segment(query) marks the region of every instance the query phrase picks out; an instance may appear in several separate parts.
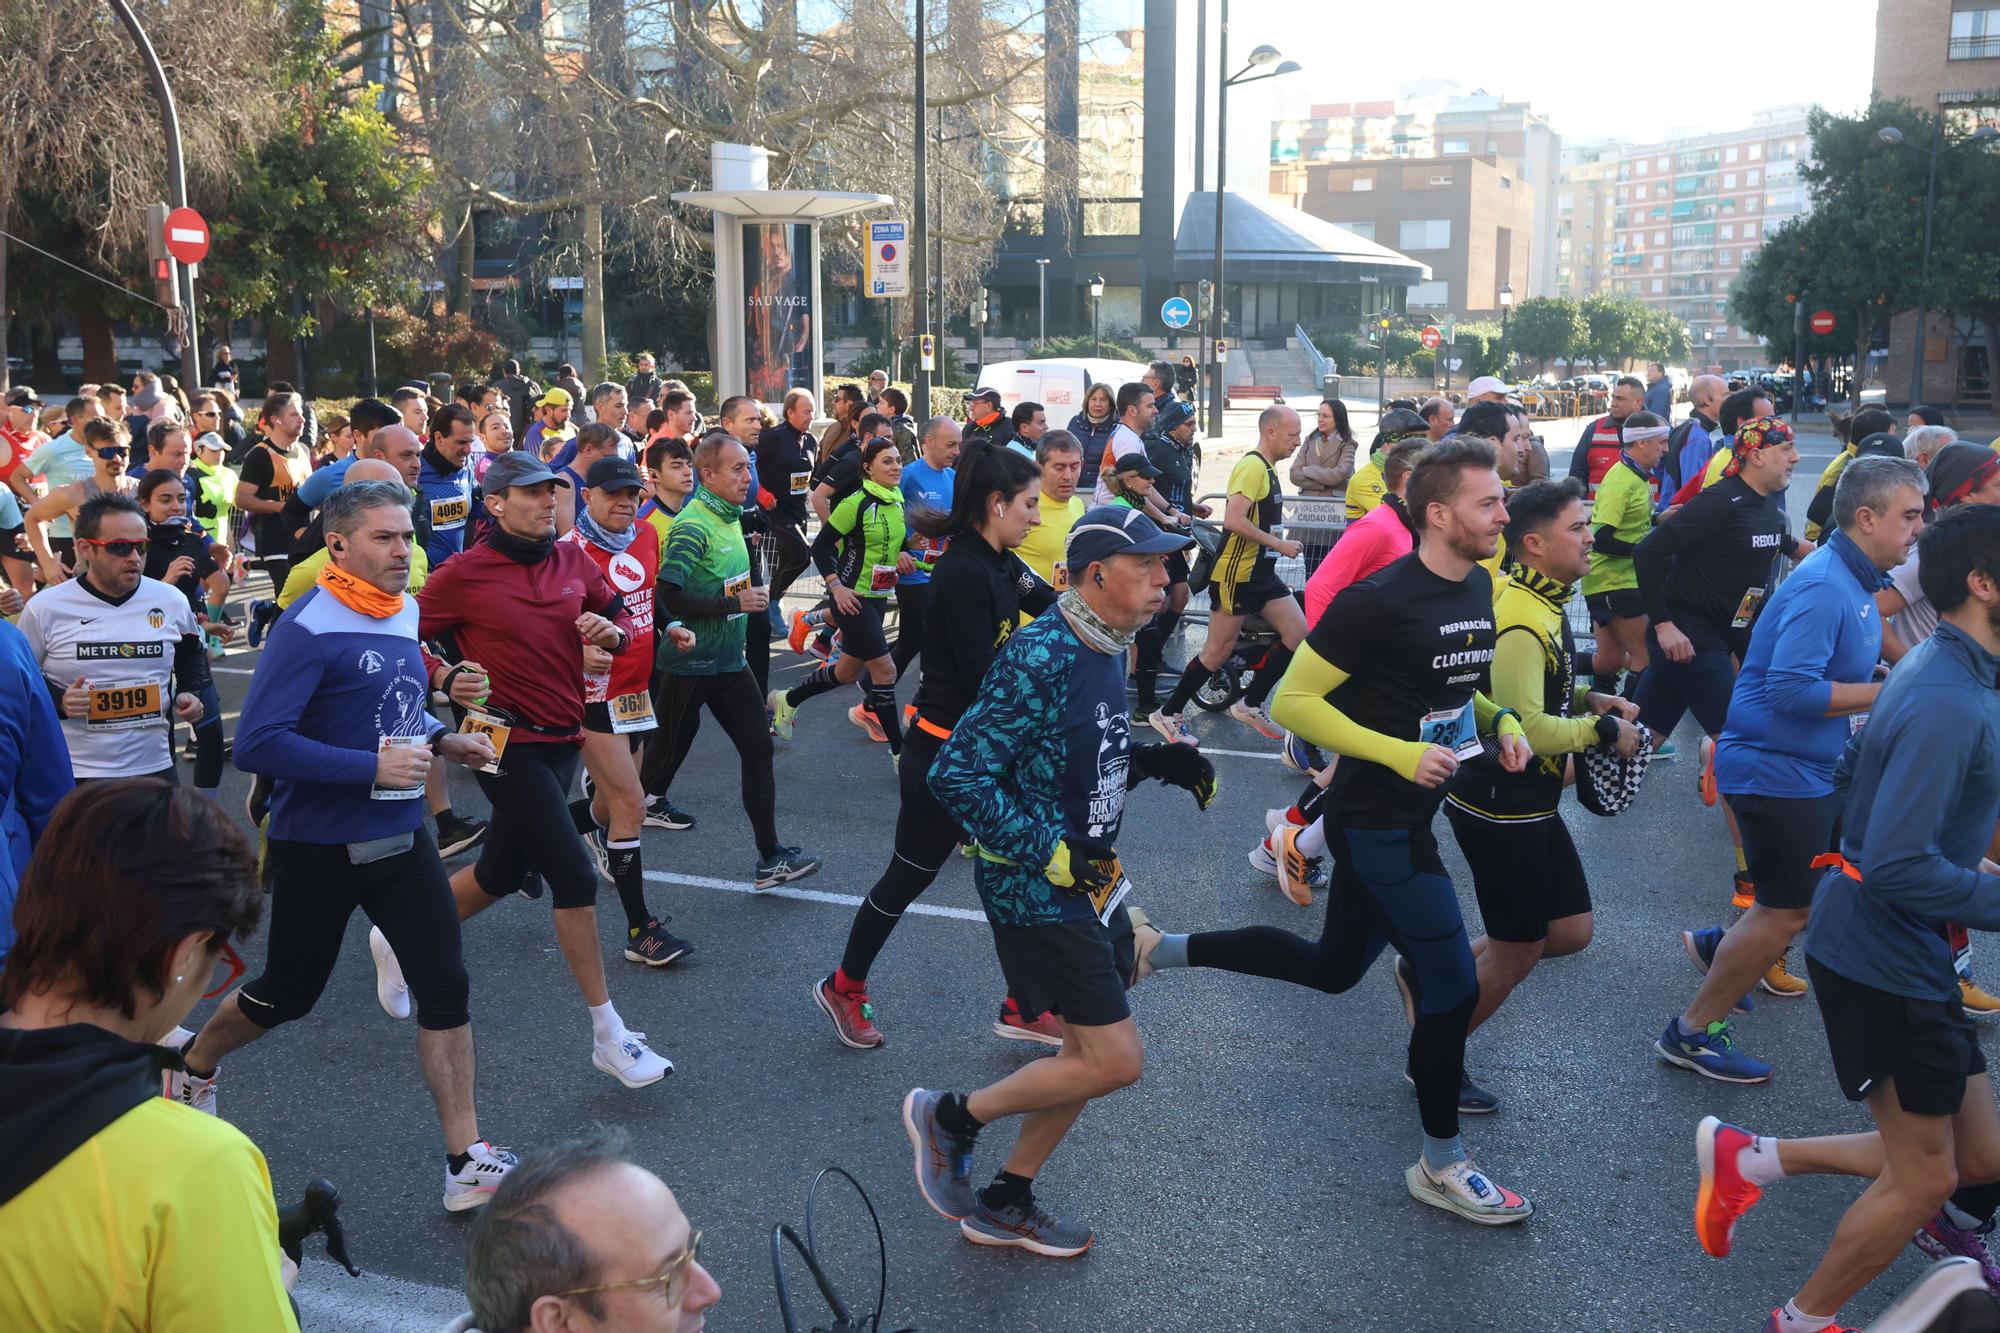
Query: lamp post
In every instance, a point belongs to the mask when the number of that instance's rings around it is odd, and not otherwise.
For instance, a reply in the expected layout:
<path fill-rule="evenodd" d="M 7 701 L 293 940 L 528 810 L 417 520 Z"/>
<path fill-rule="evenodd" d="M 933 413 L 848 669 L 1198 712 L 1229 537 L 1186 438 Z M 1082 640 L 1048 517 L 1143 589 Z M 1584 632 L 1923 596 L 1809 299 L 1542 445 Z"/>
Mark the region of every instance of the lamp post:
<path fill-rule="evenodd" d="M 914 209 L 915 213 L 912 257 L 913 308 L 920 312 L 914 322 L 919 335 L 930 332 L 932 275 L 927 272 L 926 253 L 929 247 L 927 171 L 927 24 L 925 0 L 914 0 Z M 913 379 L 912 408 L 917 421 L 928 421 L 930 414 L 931 371 L 924 366 L 920 353 Z"/>
<path fill-rule="evenodd" d="M 1101 273 L 1094 274 L 1089 282 L 1089 292 L 1093 302 L 1093 355 L 1101 359 L 1101 300 L 1105 284 Z"/>
<path fill-rule="evenodd" d="M 1915 406 L 1922 398 L 1922 380 L 1927 317 L 1927 301 L 1938 161 L 1948 146 L 1943 139 L 1943 119 L 1941 115 L 1932 118 L 1931 144 L 1928 149 L 1909 143 L 1901 128 L 1891 125 L 1878 130 L 1878 137 L 1883 143 L 1906 147 L 1928 158 L 1927 182 L 1923 215 L 1923 237 L 1909 404 Z M 1985 143 L 2000 137 L 2000 130 L 1985 124 L 1962 142 L 1969 144 Z"/>
<path fill-rule="evenodd" d="M 1040 293 L 1039 298 L 1039 332 L 1036 349 L 1038 356 L 1044 350 L 1047 341 L 1046 324 L 1047 281 L 1047 268 L 1051 260 L 1047 257 L 1038 257 L 1035 261 L 1038 267 Z"/>
<path fill-rule="evenodd" d="M 112 9 L 137 46 L 160 108 L 169 193 L 174 208 L 187 207 L 186 177 L 180 128 L 174 96 L 154 47 L 127 0 L 110 0 Z M 198 324 L 192 266 L 175 264 L 185 285 L 179 289 L 185 310 L 185 327 L 181 345 L 182 379 L 188 393 L 202 382 L 199 363 Z M 304 385 L 304 366 L 301 358 L 296 378 Z"/>
<path fill-rule="evenodd" d="M 1218 88 L 1217 109 L 1214 249 L 1212 277 L 1214 297 L 1211 316 L 1211 346 L 1219 349 L 1224 335 L 1225 269 L 1225 227 L 1228 89 L 1237 85 L 1296 72 L 1301 68 L 1295 61 L 1280 62 L 1280 51 L 1267 44 L 1255 47 L 1245 68 L 1233 76 L 1227 75 L 1229 22 L 1228 0 L 1219 0 L 1218 68 L 1223 74 Z M 1227 400 L 1222 365 L 1219 359 L 1209 385 L 1211 432 L 1220 434 Z M 1251 72 L 1275 64 L 1275 68 L 1259 75 Z"/>
<path fill-rule="evenodd" d="M 1497 294 L 1502 313 L 1502 366 L 1503 376 L 1510 378 L 1511 350 L 1507 343 L 1508 321 L 1515 294 L 1510 283 L 1503 283 Z"/>

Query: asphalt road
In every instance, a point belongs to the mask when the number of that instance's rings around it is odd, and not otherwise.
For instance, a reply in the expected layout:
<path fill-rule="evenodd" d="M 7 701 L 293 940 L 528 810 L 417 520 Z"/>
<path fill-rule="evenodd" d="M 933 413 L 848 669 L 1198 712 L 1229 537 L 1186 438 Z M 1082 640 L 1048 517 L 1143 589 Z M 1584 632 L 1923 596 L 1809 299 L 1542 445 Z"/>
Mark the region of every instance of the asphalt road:
<path fill-rule="evenodd" d="M 524 1153 L 597 1123 L 621 1125 L 706 1234 L 703 1256 L 725 1292 L 711 1328 L 779 1329 L 768 1238 L 776 1221 L 799 1222 L 812 1173 L 838 1163 L 866 1184 L 889 1238 L 888 1326 L 934 1329 L 1752 1329 L 1802 1281 L 1858 1185 L 1839 1179 L 1786 1180 L 1745 1220 L 1730 1260 L 1704 1257 L 1691 1231 L 1693 1126 L 1707 1113 L 1787 1136 L 1866 1128 L 1834 1086 L 1816 1006 L 1770 999 L 1737 1024 L 1744 1045 L 1780 1067 L 1767 1087 L 1730 1088 L 1663 1065 L 1650 1044 L 1696 983 L 1678 931 L 1725 918 L 1731 860 L 1720 816 L 1699 805 L 1691 763 L 1660 763 L 1635 807 L 1614 821 L 1569 810 L 1598 906 L 1598 937 L 1585 953 L 1540 968 L 1470 1044 L 1469 1068 L 1504 1099 L 1497 1115 L 1466 1119 L 1466 1139 L 1487 1168 L 1538 1206 L 1527 1225 L 1487 1230 L 1413 1203 L 1400 1178 L 1420 1145 L 1414 1098 L 1401 1077 L 1405 1031 L 1386 963 L 1349 995 L 1331 997 L 1230 974 L 1180 971 L 1149 980 L 1134 996 L 1149 1063 L 1141 1084 L 1091 1107 L 1038 1182 L 1045 1202 L 1095 1228 L 1095 1248 L 1071 1263 L 970 1247 L 920 1202 L 896 1106 L 911 1085 L 972 1088 L 1040 1053 L 989 1033 L 1003 985 L 965 864 L 955 861 L 890 943 L 871 980 L 887 1046 L 865 1053 L 839 1047 L 807 988 L 836 964 L 852 909 L 886 862 L 896 791 L 886 755 L 843 718 L 838 695 L 808 706 L 778 760 L 780 835 L 826 858 L 824 871 L 787 892 L 749 893 L 752 854 L 727 741 L 705 728 L 674 795 L 702 821 L 694 831 L 645 833 L 654 902 L 698 948 L 684 963 L 660 973 L 610 957 L 613 1000 L 679 1068 L 664 1084 L 632 1092 L 590 1067 L 587 1018 L 556 949 L 545 903 L 507 900 L 467 927 L 483 1134 Z M 376 1006 L 362 920 L 356 917 L 338 971 L 315 1014 L 230 1058 L 220 1108 L 265 1151 L 281 1198 L 320 1173 L 338 1181 L 360 1282 L 312 1261 L 301 1291 L 309 1329 L 431 1329 L 454 1311 L 468 1216 L 439 1207 L 439 1146 L 410 1031 Z M 1266 810 L 1298 789 L 1269 742 L 1222 716 L 1195 722 L 1223 777 L 1220 800 L 1202 814 L 1178 791 L 1144 787 L 1129 802 L 1120 848 L 1144 906 L 1168 930 L 1268 923 L 1316 934 L 1323 912 L 1293 907 L 1244 862 Z M 851 1305 L 872 1305 L 874 1271 L 864 1212 L 836 1189 L 818 1216 L 833 1275 Z M 1843 1313 L 1850 1322 L 1873 1314 L 1922 1268 L 1913 1250 Z M 1809 439 L 1790 500 L 1799 511 L 1833 444 Z M 226 707 L 239 706 L 254 653 L 220 662 Z M 978 1178 L 995 1171 L 1011 1137 L 1002 1126 L 981 1147 Z M 1440 832 L 1469 920 L 1478 920 L 1461 857 Z M 457 775 L 458 808 L 484 813 L 474 784 Z M 232 772 L 223 796 L 239 809 L 245 781 Z"/>

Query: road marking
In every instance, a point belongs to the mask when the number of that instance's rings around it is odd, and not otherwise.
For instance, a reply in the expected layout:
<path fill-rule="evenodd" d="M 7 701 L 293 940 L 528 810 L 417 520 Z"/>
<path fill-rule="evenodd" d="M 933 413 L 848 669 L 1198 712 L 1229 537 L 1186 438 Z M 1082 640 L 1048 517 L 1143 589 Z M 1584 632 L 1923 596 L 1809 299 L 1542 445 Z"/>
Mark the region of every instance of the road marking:
<path fill-rule="evenodd" d="M 211 674 L 225 674 L 247 676 L 255 675 L 254 669 L 246 668 L 228 668 L 211 665 L 210 670 Z"/>
<path fill-rule="evenodd" d="M 1247 751 L 1199 746 L 1200 752 L 1204 755 L 1273 760 L 1278 760 L 1281 756 L 1276 752 Z"/>
<path fill-rule="evenodd" d="M 861 906 L 865 899 L 856 896 L 783 885 L 760 889 L 748 882 L 649 870 L 643 876 L 650 881 L 764 897 L 777 897 L 854 908 Z M 906 907 L 905 913 L 984 923 L 987 919 L 982 911 L 933 905 L 919 902 Z"/>

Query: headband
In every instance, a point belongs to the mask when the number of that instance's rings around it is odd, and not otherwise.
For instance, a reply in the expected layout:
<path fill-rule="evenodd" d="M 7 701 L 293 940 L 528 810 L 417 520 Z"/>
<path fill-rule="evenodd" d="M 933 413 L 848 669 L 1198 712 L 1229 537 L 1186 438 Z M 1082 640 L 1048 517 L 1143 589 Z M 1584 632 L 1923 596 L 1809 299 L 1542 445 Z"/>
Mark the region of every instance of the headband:
<path fill-rule="evenodd" d="M 1989 456 L 1978 464 L 1970 475 L 1948 493 L 1938 497 L 1938 507 L 1943 508 L 1959 502 L 1986 483 L 2000 467 L 2000 456 Z"/>
<path fill-rule="evenodd" d="M 1669 437 L 1672 431 L 1667 425 L 1642 427 L 1626 427 L 1621 433 L 1623 441 L 1627 443 L 1638 442 Z"/>

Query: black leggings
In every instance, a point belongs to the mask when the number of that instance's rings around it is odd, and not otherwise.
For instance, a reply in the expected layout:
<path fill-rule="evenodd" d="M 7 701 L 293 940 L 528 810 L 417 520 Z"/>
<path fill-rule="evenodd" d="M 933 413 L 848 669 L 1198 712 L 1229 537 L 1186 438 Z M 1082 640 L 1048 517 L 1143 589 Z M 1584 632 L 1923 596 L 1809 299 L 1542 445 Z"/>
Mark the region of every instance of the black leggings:
<path fill-rule="evenodd" d="M 475 880 L 485 894 L 498 898 L 519 891 L 531 870 L 540 874 L 549 886 L 555 909 L 591 907 L 595 902 L 599 876 L 591 855 L 566 814 L 580 759 L 580 747 L 573 743 L 521 742 L 518 731 L 501 758 L 499 776 L 474 770 L 474 777 L 492 805 L 488 833 L 475 869 Z"/>
<path fill-rule="evenodd" d="M 773 516 L 769 538 L 775 542 L 776 564 L 770 580 L 770 594 L 773 604 L 777 603 L 785 592 L 810 563 L 810 548 L 803 534 L 803 526 Z"/>
<path fill-rule="evenodd" d="M 1137 656 L 1136 669 L 1137 695 L 1141 713 L 1155 712 L 1157 704 L 1157 677 L 1164 660 L 1164 647 L 1177 629 L 1182 613 L 1164 608 L 1138 632 L 1136 639 Z M 1170 605 L 1173 588 L 1169 589 Z"/>
<path fill-rule="evenodd" d="M 925 612 L 930 584 L 926 581 L 916 584 L 898 583 L 895 594 L 898 610 L 898 635 L 892 650 L 892 661 L 899 680 L 910 663 L 918 657 L 922 649 Z"/>
<path fill-rule="evenodd" d="M 901 805 L 896 823 L 893 854 L 885 870 L 856 912 L 841 964 L 842 971 L 855 982 L 863 981 L 903 913 L 933 882 L 964 835 L 955 819 L 937 802 L 928 785 L 927 774 L 942 742 L 919 725 L 908 731 L 899 772 Z"/>
<path fill-rule="evenodd" d="M 1189 964 L 1282 980 L 1336 995 L 1353 987 L 1368 971 L 1385 946 L 1393 946 L 1410 965 L 1418 995 L 1418 1014 L 1409 1043 L 1409 1071 L 1415 1083 L 1425 1135 L 1442 1139 L 1458 1134 L 1458 1095 L 1468 1023 L 1480 990 L 1456 895 L 1429 829 L 1347 829 L 1328 823 L 1328 848 L 1337 863 L 1322 935 L 1313 942 L 1271 926 L 1194 934 L 1188 940 Z"/>
<path fill-rule="evenodd" d="M 678 675 L 666 672 L 656 676 L 654 694 L 658 728 L 646 741 L 641 768 L 641 783 L 650 795 L 664 795 L 686 757 L 699 728 L 701 708 L 708 707 L 738 752 L 741 769 L 741 800 L 750 820 L 760 856 L 768 858 L 780 849 L 775 829 L 775 786 L 772 743 L 762 694 L 747 667 L 726 675 Z"/>
<path fill-rule="evenodd" d="M 771 630 L 768 612 L 749 613 L 745 619 L 746 638 L 745 645 L 746 662 L 754 677 L 760 697 L 768 693 Z M 750 556 L 751 587 L 764 587 L 766 583 L 763 566 L 769 558 L 770 536 L 764 532 L 746 535 Z M 774 593 L 770 603 L 776 607 L 778 600 Z"/>
<path fill-rule="evenodd" d="M 462 958 L 459 920 L 449 881 L 428 828 L 419 823 L 411 850 L 364 865 L 351 865 L 344 846 L 269 839 L 267 861 L 273 882 L 264 971 L 241 988 L 240 1007 L 247 1018 L 265 1030 L 303 1017 L 313 1009 L 336 963 L 349 917 L 358 906 L 382 932 L 396 956 L 413 998 L 420 1028 L 449 1031 L 469 1024 L 469 982 Z"/>

